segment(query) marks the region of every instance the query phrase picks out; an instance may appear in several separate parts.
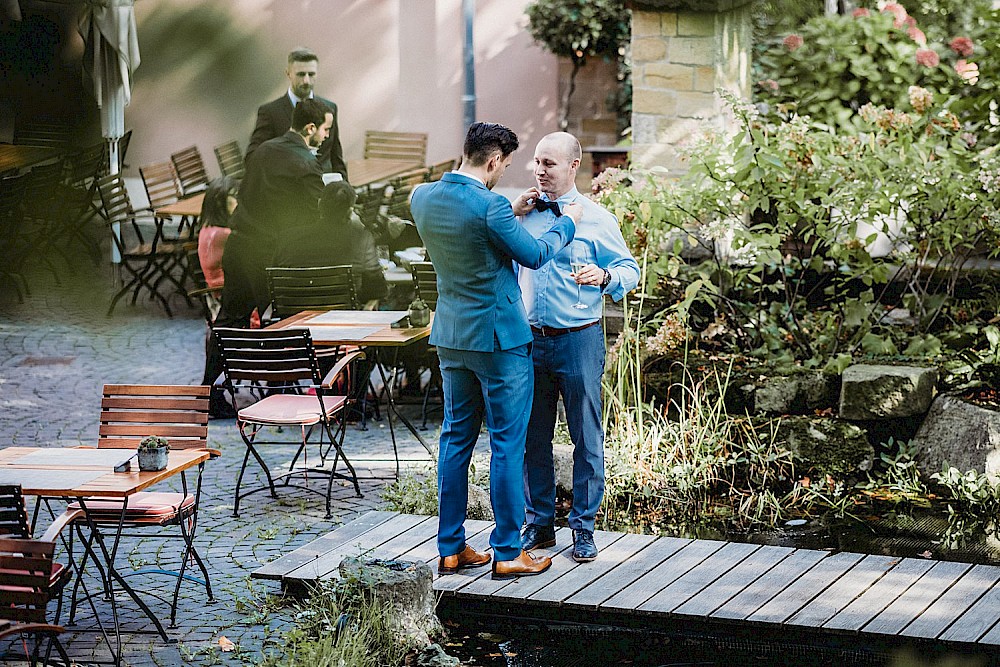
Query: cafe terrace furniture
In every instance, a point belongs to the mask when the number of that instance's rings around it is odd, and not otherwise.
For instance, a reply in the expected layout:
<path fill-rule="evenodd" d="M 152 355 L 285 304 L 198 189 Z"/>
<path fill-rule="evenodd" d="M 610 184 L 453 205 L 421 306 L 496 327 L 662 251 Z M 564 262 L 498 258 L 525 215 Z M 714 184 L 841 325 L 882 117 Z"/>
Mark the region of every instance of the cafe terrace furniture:
<path fill-rule="evenodd" d="M 117 599 L 114 590 L 118 588 L 137 604 L 165 641 L 169 639 L 162 624 L 135 589 L 131 587 L 116 565 L 118 547 L 123 533 L 125 513 L 132 497 L 156 484 L 201 464 L 210 458 L 212 452 L 202 449 L 170 450 L 167 468 L 156 472 L 140 472 L 134 464 L 129 471 L 117 473 L 113 469 L 124 457 L 118 449 L 9 447 L 0 451 L 0 484 L 20 484 L 23 494 L 37 496 L 50 510 L 55 501 L 67 499 L 79 501 L 86 524 L 75 523 L 81 531 L 87 529 L 90 537 L 83 542 L 91 547 L 86 557 L 97 561 L 110 603 L 117 650 L 108 642 L 118 665 L 122 654 Z M 89 520 L 87 500 L 97 496 L 120 503 L 122 521 L 106 532 L 98 522 Z M 79 582 L 81 570 L 75 566 Z M 103 623 L 98 616 L 98 622 L 103 630 Z"/>
<path fill-rule="evenodd" d="M 267 489 L 273 498 L 277 498 L 276 483 L 302 489 L 326 497 L 326 518 L 331 516 L 331 496 L 334 479 L 342 479 L 352 483 L 358 498 L 362 496 L 356 473 L 343 448 L 347 408 L 356 404 L 367 387 L 367 382 L 351 382 L 347 373 L 360 373 L 364 352 L 357 350 L 344 355 L 323 378 L 309 331 L 302 328 L 287 330 L 219 328 L 213 330 L 220 348 L 224 366 L 225 384 L 237 413 L 236 422 L 247 449 L 235 484 L 233 516 L 238 517 L 240 502 L 245 496 Z M 262 446 L 293 445 L 296 449 L 287 470 L 274 473 L 261 452 Z M 266 396 L 241 410 L 236 402 L 235 392 L 240 383 L 258 383 L 267 387 Z M 266 484 L 241 492 L 242 484 L 251 455 L 266 476 Z M 278 436 L 283 431 L 298 431 L 297 440 L 259 438 L 264 431 Z M 309 476 L 327 477 L 326 489 L 320 490 L 308 485 Z M 310 461 L 310 444 L 316 445 L 314 463 Z M 318 430 L 318 442 L 310 443 L 310 436 Z M 327 461 L 331 448 L 335 453 L 328 468 Z M 338 465 L 342 460 L 347 472 L 338 472 Z M 292 478 L 302 478 L 302 483 L 292 484 Z"/>
<path fill-rule="evenodd" d="M 352 265 L 345 265 L 314 267 L 267 267 L 266 272 L 268 288 L 271 299 L 271 320 L 279 320 L 306 310 L 326 311 L 331 310 L 351 310 L 356 308 L 356 299 Z"/>
<path fill-rule="evenodd" d="M 143 182 L 150 209 L 155 210 L 178 201 L 181 197 L 180 188 L 172 162 L 167 160 L 144 165 L 139 168 L 140 176 Z"/>
<path fill-rule="evenodd" d="M 424 301 L 432 311 L 436 309 L 438 298 L 436 272 L 431 262 L 411 262 L 410 267 L 416 296 Z M 430 377 L 424 392 L 422 400 L 422 423 L 421 428 L 425 429 L 427 425 L 428 410 L 430 393 L 434 387 L 441 388 L 442 379 L 436 350 L 429 348 L 426 357 L 421 361 L 430 371 Z"/>
<path fill-rule="evenodd" d="M 364 159 L 372 158 L 398 160 L 408 160 L 422 165 L 426 164 L 427 133 L 421 133 L 383 131 L 367 130 L 365 134 L 364 151 Z"/>
<path fill-rule="evenodd" d="M 106 384 L 103 389 L 100 419 L 98 448 L 119 450 L 121 459 L 130 458 L 143 438 L 156 435 L 166 438 L 172 450 L 207 451 L 213 459 L 221 454 L 209 448 L 207 442 L 210 386 L 200 385 L 132 385 Z M 201 571 L 203 585 L 209 601 L 214 600 L 208 569 L 194 544 L 205 461 L 198 465 L 196 478 L 191 490 L 184 470 L 180 473 L 182 490 L 178 492 L 138 492 L 129 497 L 127 506 L 123 506 L 119 499 L 98 497 L 86 498 L 86 520 L 100 526 L 122 526 L 125 536 L 158 537 L 180 540 L 180 568 L 174 572 L 158 566 L 151 570 L 140 569 L 129 576 L 152 572 L 176 577 L 170 616 L 171 626 L 175 625 L 180 586 L 185 579 L 199 582 L 184 573 L 192 559 Z M 69 504 L 69 510 L 84 509 L 81 502 Z"/>
<path fill-rule="evenodd" d="M 170 155 L 180 186 L 182 195 L 186 197 L 206 189 L 208 184 L 207 172 L 202 158 L 197 146 L 192 145 Z"/>
<path fill-rule="evenodd" d="M 266 330 L 278 331 L 303 327 L 308 328 L 313 344 L 318 347 L 333 347 L 351 345 L 363 348 L 368 354 L 368 363 L 364 377 L 369 377 L 372 371 L 377 369 L 384 387 L 391 387 L 394 383 L 399 349 L 429 337 L 432 323 L 422 327 L 393 327 L 393 322 L 399 322 L 408 314 L 404 311 L 342 311 L 306 311 L 269 326 Z M 396 474 L 398 478 L 399 462 L 393 419 L 398 418 L 433 458 L 434 452 L 407 418 L 398 411 L 391 391 L 386 391 L 387 417 L 396 463 Z M 391 378 L 387 378 L 385 370 L 387 366 L 393 369 Z M 383 360 L 387 352 L 391 352 L 388 359 Z"/>
<path fill-rule="evenodd" d="M 244 175 L 244 157 L 242 153 L 238 142 L 234 140 L 213 147 L 213 148 L 221 173 L 225 176 L 242 179 Z"/>
<path fill-rule="evenodd" d="M 42 146 L 36 146 L 9 144 L 0 144 L 0 174 L 11 172 L 15 173 L 41 163 L 55 159 L 61 155 L 61 151 L 57 148 Z"/>

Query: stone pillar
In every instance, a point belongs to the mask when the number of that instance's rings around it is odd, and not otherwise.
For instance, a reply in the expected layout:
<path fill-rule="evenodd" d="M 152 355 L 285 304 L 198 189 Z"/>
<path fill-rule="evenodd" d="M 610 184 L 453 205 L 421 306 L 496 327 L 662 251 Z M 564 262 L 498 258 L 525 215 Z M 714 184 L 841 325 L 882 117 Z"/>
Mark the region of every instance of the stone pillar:
<path fill-rule="evenodd" d="M 679 143 L 710 124 L 724 130 L 733 122 L 716 90 L 722 88 L 743 99 L 749 99 L 752 32 L 750 0 L 632 0 L 628 3 L 632 10 L 632 70 L 633 92 L 632 130 L 633 136 L 632 163 L 645 167 L 664 166 L 672 171 L 686 169 L 678 158 L 676 147 Z"/>

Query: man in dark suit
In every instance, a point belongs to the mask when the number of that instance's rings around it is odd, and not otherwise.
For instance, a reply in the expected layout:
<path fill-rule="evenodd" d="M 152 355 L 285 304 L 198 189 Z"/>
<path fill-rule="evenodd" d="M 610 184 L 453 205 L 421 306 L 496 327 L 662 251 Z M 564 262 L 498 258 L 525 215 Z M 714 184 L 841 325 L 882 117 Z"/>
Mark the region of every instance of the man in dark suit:
<path fill-rule="evenodd" d="M 440 575 L 489 564 L 491 557 L 466 545 L 464 525 L 468 495 L 468 469 L 484 416 L 491 439 L 490 488 L 496 527 L 489 540 L 494 552 L 493 577 L 501 579 L 542 573 L 552 564 L 548 557 L 537 558 L 521 549 L 519 529 L 524 520 L 523 466 L 525 438 L 533 391 L 531 335 L 512 263 L 539 268 L 572 240 L 582 209 L 579 204 L 569 204 L 547 232 L 536 239 L 520 226 L 507 199 L 491 191 L 510 163 L 518 144 L 516 135 L 505 126 L 489 123 L 475 123 L 468 130 L 461 167 L 437 182 L 418 187 L 412 192 L 411 212 L 436 270 L 439 296 L 430 341 L 439 354 L 445 404 L 438 459 L 439 525 L 437 537 Z M 518 199 L 522 208 L 529 205 L 526 192 Z"/>
<path fill-rule="evenodd" d="M 277 99 L 259 107 L 256 123 L 246 153 L 247 159 L 263 142 L 281 136 L 291 127 L 292 112 L 294 107 L 300 100 L 308 98 L 318 100 L 333 114 L 333 120 L 328 137 L 319 147 L 317 155 L 323 171 L 340 173 L 345 181 L 349 179 L 339 136 L 337 105 L 332 101 L 314 95 L 314 88 L 318 67 L 318 57 L 313 51 L 304 48 L 292 51 L 289 55 L 286 73 L 290 85 L 286 93 Z"/>

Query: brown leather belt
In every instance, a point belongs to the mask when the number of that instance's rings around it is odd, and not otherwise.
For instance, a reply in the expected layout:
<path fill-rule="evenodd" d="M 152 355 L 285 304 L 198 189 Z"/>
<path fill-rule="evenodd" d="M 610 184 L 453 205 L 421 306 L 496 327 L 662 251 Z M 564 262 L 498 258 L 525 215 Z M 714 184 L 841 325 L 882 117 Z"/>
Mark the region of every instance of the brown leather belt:
<path fill-rule="evenodd" d="M 583 330 L 598 324 L 601 320 L 595 320 L 595 321 L 575 327 L 565 328 L 556 328 L 544 326 L 540 327 L 530 326 L 532 333 L 547 337 L 560 336 L 566 334 Z"/>

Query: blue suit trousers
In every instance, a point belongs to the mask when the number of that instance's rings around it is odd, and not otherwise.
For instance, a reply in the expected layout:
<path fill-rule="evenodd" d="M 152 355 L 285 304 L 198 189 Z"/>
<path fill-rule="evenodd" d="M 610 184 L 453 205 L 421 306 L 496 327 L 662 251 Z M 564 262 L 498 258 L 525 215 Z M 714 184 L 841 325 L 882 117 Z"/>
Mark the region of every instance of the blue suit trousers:
<path fill-rule="evenodd" d="M 523 474 L 525 437 L 530 414 L 533 389 L 531 343 L 506 350 L 479 352 L 437 347 L 443 380 L 444 412 L 438 460 L 438 486 L 439 510 L 438 550 L 442 557 L 460 553 L 465 547 L 464 524 L 468 499 L 468 473 L 474 448 L 484 419 L 490 436 L 490 494 L 496 525 L 490 539 L 495 559 L 501 561 L 514 559 L 520 555 L 520 528 L 524 519 L 524 497 Z"/>

